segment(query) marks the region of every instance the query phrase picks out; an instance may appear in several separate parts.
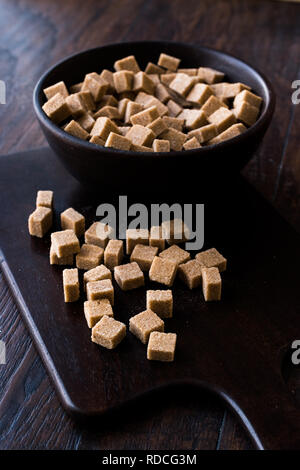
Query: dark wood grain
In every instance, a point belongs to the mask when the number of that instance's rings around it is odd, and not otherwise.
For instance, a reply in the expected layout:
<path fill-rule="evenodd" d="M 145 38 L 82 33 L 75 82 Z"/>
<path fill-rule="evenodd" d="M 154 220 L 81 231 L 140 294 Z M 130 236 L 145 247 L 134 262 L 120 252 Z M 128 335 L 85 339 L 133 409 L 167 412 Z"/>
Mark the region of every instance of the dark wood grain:
<path fill-rule="evenodd" d="M 156 0 L 149 2 L 128 0 L 104 2 L 64 0 L 57 9 L 57 4 L 48 0 L 38 3 L 31 0 L 3 0 L 1 4 L 0 24 L 1 36 L 0 61 L 1 79 L 7 82 L 7 106 L 0 106 L 0 152 L 5 153 L 41 146 L 44 140 L 35 120 L 31 104 L 32 90 L 37 79 L 46 68 L 65 56 L 79 50 L 113 41 L 145 39 L 187 40 L 222 49 L 238 56 L 261 69 L 272 80 L 277 96 L 277 110 L 272 125 L 256 158 L 250 163 L 245 171 L 247 177 L 299 230 L 299 167 L 296 116 L 300 113 L 290 104 L 291 82 L 297 78 L 299 50 L 299 5 L 291 3 L 255 0 L 178 1 Z M 117 442 L 114 430 L 106 434 L 85 430 L 84 438 L 62 411 L 56 398 L 3 280 L 1 280 L 1 335 L 7 340 L 10 360 L 6 366 L 0 366 L 1 396 L 11 397 L 12 402 L 20 400 L 20 407 L 11 418 L 17 418 L 19 410 L 24 407 L 22 421 L 12 420 L 8 431 L 1 433 L 1 447 L 77 448 L 79 443 L 84 441 L 84 448 L 101 446 L 101 440 L 106 442 L 107 447 L 122 446 L 127 432 L 127 445 L 133 442 L 130 437 L 130 426 L 120 432 Z M 242 448 L 250 445 L 242 430 L 239 438 L 234 420 L 215 418 L 214 404 L 195 401 L 189 412 L 182 409 L 183 414 L 187 413 L 191 433 L 198 433 L 198 448 Z M 178 417 L 177 408 L 180 401 L 173 400 L 169 413 L 163 411 L 158 419 L 164 422 L 160 425 L 149 417 L 141 418 L 139 431 L 134 440 L 141 446 L 154 446 L 163 441 L 166 448 L 172 448 L 174 440 L 166 438 L 171 429 L 181 429 L 177 439 L 178 448 L 189 447 L 190 441 L 183 417 Z M 32 381 L 32 399 L 22 405 L 22 395 L 12 393 L 15 382 L 20 383 L 21 391 L 27 381 Z M 27 431 L 22 435 L 17 429 L 25 423 L 28 416 Z M 45 423 L 40 416 L 40 403 L 44 403 Z M 45 386 L 35 385 L 32 377 L 44 377 L 39 381 Z M 213 434 L 205 429 L 214 429 Z M 42 402 L 43 393 L 47 398 Z M 220 439 L 215 439 L 220 431 Z M 204 425 L 197 426 L 198 421 Z"/>

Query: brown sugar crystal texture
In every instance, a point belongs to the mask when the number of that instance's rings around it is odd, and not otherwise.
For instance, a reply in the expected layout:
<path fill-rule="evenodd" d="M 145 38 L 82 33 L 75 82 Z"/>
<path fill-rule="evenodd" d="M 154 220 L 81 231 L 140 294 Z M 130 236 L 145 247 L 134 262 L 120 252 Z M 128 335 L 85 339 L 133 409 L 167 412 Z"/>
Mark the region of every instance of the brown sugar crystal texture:
<path fill-rule="evenodd" d="M 126 325 L 120 322 L 109 316 L 103 316 L 99 322 L 92 328 L 92 334 L 91 338 L 93 342 L 104 347 L 108 349 L 113 349 L 125 338 L 126 334 Z"/>
<path fill-rule="evenodd" d="M 127 264 L 122 265 L 114 267 L 114 274 L 115 280 L 121 289 L 125 291 L 134 289 L 140 287 L 144 285 L 144 275 L 138 264 L 136 262 L 132 262 Z"/>
<path fill-rule="evenodd" d="M 77 301 L 79 299 L 80 293 L 79 280 L 78 275 L 78 271 L 75 267 L 74 269 L 65 269 L 63 272 L 63 282 L 64 296 L 65 303 Z"/>
<path fill-rule="evenodd" d="M 153 360 L 165 362 L 170 362 L 174 361 L 175 350 L 176 346 L 177 336 L 175 333 L 166 333 L 155 331 L 151 332 L 148 344 L 147 351 L 147 360 Z"/>
<path fill-rule="evenodd" d="M 202 270 L 202 284 L 203 294 L 206 301 L 217 301 L 221 300 L 221 296 L 222 282 L 219 270 L 215 267 L 208 268 L 204 267 Z"/>
<path fill-rule="evenodd" d="M 52 225 L 53 214 L 51 209 L 47 207 L 43 207 L 39 206 L 35 210 L 28 218 L 28 226 L 29 234 L 36 237 L 41 238 L 49 231 Z"/>
<path fill-rule="evenodd" d="M 227 267 L 227 260 L 214 248 L 212 248 L 198 253 L 195 257 L 196 261 L 203 267 L 207 267 L 208 268 L 213 267 L 217 267 L 221 273 L 222 272 L 225 271 Z"/>
<path fill-rule="evenodd" d="M 86 244 L 82 244 L 80 251 L 76 256 L 76 264 L 77 268 L 82 269 L 89 270 L 95 268 L 103 261 L 104 249 L 96 245 Z"/>
<path fill-rule="evenodd" d="M 89 300 L 97 300 L 101 299 L 106 298 L 110 301 L 111 305 L 114 305 L 114 289 L 112 283 L 110 279 L 102 279 L 104 280 L 97 281 L 93 281 L 87 282 L 86 286 L 87 298 Z"/>
<path fill-rule="evenodd" d="M 75 234 L 79 237 L 83 235 L 85 230 L 85 217 L 81 214 L 72 208 L 68 208 L 63 212 L 61 214 L 61 226 L 63 230 L 68 229 L 74 230 Z"/>
<path fill-rule="evenodd" d="M 129 325 L 129 330 L 136 336 L 140 339 L 142 343 L 147 344 L 151 331 L 164 331 L 164 322 L 157 314 L 150 310 L 146 310 L 130 318 Z"/>
<path fill-rule="evenodd" d="M 84 312 L 87 323 L 89 328 L 91 328 L 104 316 L 108 316 L 113 317 L 113 312 L 112 307 L 109 300 L 104 298 L 105 299 L 95 300 L 89 301 L 89 300 L 84 302 Z"/>
<path fill-rule="evenodd" d="M 151 281 L 157 282 L 170 287 L 172 286 L 176 275 L 177 269 L 177 264 L 167 259 L 159 257 L 155 257 L 152 263 L 149 273 L 149 277 Z"/>
<path fill-rule="evenodd" d="M 158 248 L 156 247 L 146 245 L 138 244 L 136 244 L 131 254 L 130 259 L 131 262 L 135 262 L 139 265 L 140 269 L 144 272 L 149 270 L 151 266 L 152 262 L 154 258 L 157 254 L 158 252 Z"/>
<path fill-rule="evenodd" d="M 173 296 L 171 290 L 147 290 L 146 297 L 146 308 L 151 310 L 155 313 L 162 318 L 171 318 L 173 315 Z"/>

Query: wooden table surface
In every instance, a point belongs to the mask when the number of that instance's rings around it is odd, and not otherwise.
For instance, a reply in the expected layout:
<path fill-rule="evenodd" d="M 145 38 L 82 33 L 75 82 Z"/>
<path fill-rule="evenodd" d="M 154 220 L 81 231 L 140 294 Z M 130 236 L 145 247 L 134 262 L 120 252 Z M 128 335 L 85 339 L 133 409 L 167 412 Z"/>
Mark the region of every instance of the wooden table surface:
<path fill-rule="evenodd" d="M 7 104 L 0 106 L 0 154 L 11 153 L 45 145 L 45 140 L 35 119 L 32 107 L 32 90 L 39 76 L 50 66 L 64 57 L 77 51 L 115 41 L 158 39 L 188 41 L 220 49 L 244 59 L 265 73 L 273 83 L 277 98 L 277 107 L 273 121 L 260 150 L 243 172 L 248 179 L 300 232 L 300 148 L 297 141 L 300 115 L 300 106 L 293 105 L 291 99 L 293 81 L 300 78 L 300 5 L 293 2 L 278 2 L 270 0 L 194 0 L 123 0 L 97 1 L 65 0 L 59 3 L 48 0 L 39 3 L 33 0 L 2 0 L 0 8 L 0 79 L 7 83 Z M 249 449 L 254 448 L 247 435 L 231 412 L 227 411 L 219 400 L 199 390 L 179 389 L 157 396 L 154 403 L 149 399 L 101 420 L 92 426 L 74 423 L 62 409 L 39 357 L 24 326 L 15 303 L 3 277 L 0 272 L 0 338 L 7 343 L 7 365 L 0 365 L 0 449 Z M 294 385 L 300 382 L 293 376 Z"/>

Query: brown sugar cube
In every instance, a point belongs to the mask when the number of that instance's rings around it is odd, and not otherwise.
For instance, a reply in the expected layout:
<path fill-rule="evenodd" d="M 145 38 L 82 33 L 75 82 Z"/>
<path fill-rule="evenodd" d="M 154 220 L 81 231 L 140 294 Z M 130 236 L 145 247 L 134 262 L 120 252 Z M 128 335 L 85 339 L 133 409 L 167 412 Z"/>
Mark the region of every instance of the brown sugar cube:
<path fill-rule="evenodd" d="M 167 241 L 169 245 L 176 244 L 187 241 L 190 235 L 189 227 L 184 223 L 182 219 L 177 218 L 170 221 L 166 221 L 162 222 L 163 236 Z"/>
<path fill-rule="evenodd" d="M 91 136 L 97 136 L 106 141 L 111 131 L 117 134 L 119 133 L 119 131 L 117 125 L 107 117 L 98 117 L 91 131 Z"/>
<path fill-rule="evenodd" d="M 110 119 L 120 119 L 120 115 L 118 110 L 115 106 L 111 106 L 107 105 L 100 109 L 95 113 L 94 114 L 94 118 L 96 119 L 99 117 L 107 117 Z"/>
<path fill-rule="evenodd" d="M 148 77 L 151 79 L 155 86 L 156 86 L 161 83 L 160 80 L 160 75 L 156 74 L 148 74 Z"/>
<path fill-rule="evenodd" d="M 167 140 L 159 139 L 155 139 L 153 142 L 153 151 L 156 152 L 169 152 L 170 150 L 170 142 Z"/>
<path fill-rule="evenodd" d="M 94 111 L 96 108 L 96 104 L 90 91 L 81 91 L 78 93 L 83 103 L 86 110 L 87 111 Z"/>
<path fill-rule="evenodd" d="M 176 73 L 165 73 L 160 76 L 161 81 L 164 85 L 169 86 L 169 84 L 173 81 L 176 76 Z"/>
<path fill-rule="evenodd" d="M 131 141 L 125 137 L 117 134 L 113 132 L 111 132 L 108 137 L 105 144 L 105 147 L 109 147 L 121 150 L 125 150 L 126 151 L 130 150 L 131 145 Z"/>
<path fill-rule="evenodd" d="M 136 152 L 153 152 L 153 149 L 149 147 L 133 144 L 132 145 L 130 150 Z"/>
<path fill-rule="evenodd" d="M 167 104 L 168 112 L 171 117 L 175 117 L 182 112 L 183 108 L 173 100 L 172 99 L 167 102 Z"/>
<path fill-rule="evenodd" d="M 47 99 L 48 100 L 58 93 L 60 93 L 61 96 L 65 98 L 69 95 L 69 93 L 65 84 L 63 81 L 61 81 L 57 83 L 44 89 L 43 91 Z"/>
<path fill-rule="evenodd" d="M 74 260 L 73 259 L 73 254 L 60 258 L 57 256 L 52 246 L 50 248 L 49 257 L 50 265 L 73 265 Z"/>
<path fill-rule="evenodd" d="M 79 253 L 80 247 L 79 241 L 74 231 L 69 229 L 61 231 L 53 232 L 51 235 L 51 241 L 53 249 L 59 258 L 67 256 L 73 254 Z"/>
<path fill-rule="evenodd" d="M 52 225 L 52 219 L 53 217 L 51 208 L 39 206 L 35 210 L 29 217 L 28 222 L 28 228 L 30 235 L 35 236 L 41 238 L 49 231 Z"/>
<path fill-rule="evenodd" d="M 161 318 L 171 318 L 173 315 L 173 296 L 171 290 L 147 290 L 146 295 L 146 306 L 147 310 L 151 310 L 157 314 Z"/>
<path fill-rule="evenodd" d="M 155 331 L 150 334 L 147 350 L 147 360 L 153 360 L 165 362 L 170 362 L 174 361 L 175 350 L 176 346 L 177 335 L 174 333 L 166 333 Z"/>
<path fill-rule="evenodd" d="M 85 228 L 85 217 L 81 214 L 72 208 L 69 208 L 62 212 L 60 217 L 61 219 L 61 226 L 63 230 L 70 229 L 74 231 L 78 238 L 79 237 L 84 234 Z"/>
<path fill-rule="evenodd" d="M 109 85 L 106 81 L 101 78 L 97 73 L 93 72 L 86 75 L 82 86 L 81 91 L 89 91 L 96 102 L 100 100 L 106 93 L 108 89 Z"/>
<path fill-rule="evenodd" d="M 145 73 L 149 75 L 150 74 L 160 74 L 158 75 L 165 73 L 165 70 L 161 67 L 149 61 L 145 69 Z"/>
<path fill-rule="evenodd" d="M 199 253 L 195 256 L 196 261 L 203 267 L 205 267 L 209 268 L 214 267 L 218 268 L 220 272 L 222 272 L 226 270 L 227 264 L 227 260 L 214 248 L 212 248 L 205 251 L 203 251 Z"/>
<path fill-rule="evenodd" d="M 57 93 L 45 103 L 42 107 L 42 108 L 45 113 L 53 122 L 58 123 L 59 123 L 64 120 L 70 116 L 70 111 L 65 99 L 60 93 Z"/>
<path fill-rule="evenodd" d="M 120 72 L 115 72 L 113 75 L 115 89 L 116 89 L 117 93 L 121 93 L 125 92 L 130 91 L 132 90 L 134 75 L 134 73 L 129 71 L 118 71 Z"/>
<path fill-rule="evenodd" d="M 201 105 L 212 95 L 213 95 L 213 92 L 209 85 L 208 85 L 201 83 L 196 83 L 192 89 L 187 96 L 187 100 Z"/>
<path fill-rule="evenodd" d="M 160 101 L 154 96 L 151 96 L 150 99 L 148 99 L 144 106 L 145 108 L 149 108 L 154 106 L 156 107 L 158 112 L 161 117 L 169 113 L 168 108 L 168 107 Z"/>
<path fill-rule="evenodd" d="M 66 102 L 73 117 L 77 118 L 78 117 L 82 115 L 86 112 L 86 107 L 81 96 L 80 95 L 80 91 L 79 93 L 73 94 L 70 95 L 66 97 Z"/>
<path fill-rule="evenodd" d="M 121 135 L 125 137 L 128 132 L 131 128 L 131 126 L 118 126 L 118 127 L 120 134 Z"/>
<path fill-rule="evenodd" d="M 52 208 L 53 206 L 53 191 L 47 190 L 39 190 L 37 193 L 36 203 L 36 207 L 45 207 Z"/>
<path fill-rule="evenodd" d="M 64 269 L 63 272 L 63 282 L 64 296 L 64 300 L 66 303 L 70 302 L 74 302 L 78 300 L 80 295 L 79 280 L 78 275 L 78 271 L 75 267 L 74 269 Z"/>
<path fill-rule="evenodd" d="M 137 113 L 132 116 L 131 116 L 130 120 L 132 124 L 133 125 L 137 125 L 146 126 L 153 121 L 160 117 L 158 110 L 156 106 L 152 106 Z"/>
<path fill-rule="evenodd" d="M 110 240 L 107 245 L 105 249 L 104 256 L 104 262 L 107 267 L 111 270 L 113 270 L 115 266 L 116 266 L 120 265 L 123 259 L 124 254 L 123 245 L 123 241 L 121 240 Z"/>
<path fill-rule="evenodd" d="M 82 128 L 89 133 L 94 125 L 95 123 L 95 119 L 88 113 L 86 113 L 76 120 L 76 121 L 81 127 Z"/>
<path fill-rule="evenodd" d="M 163 231 L 162 227 L 158 226 L 152 226 L 150 230 L 149 243 L 150 246 L 158 247 L 159 251 L 164 250 L 165 248 L 165 239 L 163 236 Z"/>
<path fill-rule="evenodd" d="M 190 254 L 175 244 L 162 251 L 159 255 L 161 258 L 170 260 L 178 266 L 183 263 L 185 263 L 190 260 Z"/>
<path fill-rule="evenodd" d="M 198 72 L 198 69 L 196 68 L 178 68 L 177 72 L 179 73 L 183 73 L 190 76 L 196 76 Z"/>
<path fill-rule="evenodd" d="M 254 106 L 250 104 L 245 101 L 243 101 L 236 105 L 237 106 L 233 108 L 233 113 L 237 119 L 241 121 L 245 124 L 249 126 L 253 125 L 256 121 L 259 113 L 259 108 Z"/>
<path fill-rule="evenodd" d="M 86 286 L 87 298 L 89 300 L 98 300 L 104 298 L 108 298 L 112 306 L 113 304 L 114 306 L 114 290 L 111 279 L 103 279 L 103 280 L 87 282 Z"/>
<path fill-rule="evenodd" d="M 105 145 L 105 141 L 99 137 L 97 136 L 92 136 L 89 140 L 90 143 L 93 143 L 97 145 L 103 146 Z"/>
<path fill-rule="evenodd" d="M 223 102 L 217 98 L 213 95 L 212 96 L 211 95 L 202 106 L 201 109 L 207 117 L 214 113 L 217 110 L 222 107 L 228 108 L 227 107 L 227 105 Z"/>
<path fill-rule="evenodd" d="M 185 123 L 185 127 L 188 129 L 194 129 L 198 128 L 207 124 L 206 116 L 202 110 L 194 109 L 185 109 L 178 115 L 178 119 L 184 119 Z"/>
<path fill-rule="evenodd" d="M 140 287 L 144 285 L 144 275 L 140 268 L 136 262 L 126 264 L 117 266 L 114 269 L 114 274 L 115 280 L 119 286 L 123 291 L 131 290 Z"/>
<path fill-rule="evenodd" d="M 155 135 L 157 137 L 165 130 L 167 130 L 167 126 L 161 117 L 158 117 L 158 118 L 148 124 L 147 126 Z M 149 109 L 151 109 L 150 107 Z"/>
<path fill-rule="evenodd" d="M 175 57 L 168 55 L 164 53 L 161 53 L 159 57 L 158 64 L 158 66 L 160 66 L 171 71 L 172 71 L 176 72 L 181 61 L 181 60 Z"/>
<path fill-rule="evenodd" d="M 169 87 L 177 93 L 183 96 L 186 96 L 194 85 L 194 81 L 193 77 L 190 76 L 183 73 L 177 73 L 175 79 L 170 83 Z"/>
<path fill-rule="evenodd" d="M 126 138 L 130 140 L 133 144 L 143 146 L 150 146 L 155 138 L 155 134 L 149 129 L 141 125 L 136 124 L 132 126 L 128 133 L 126 134 Z"/>
<path fill-rule="evenodd" d="M 114 69 L 117 71 L 123 71 L 121 70 L 132 71 L 133 73 L 137 73 L 140 72 L 140 68 L 137 62 L 135 57 L 132 55 L 129 56 L 118 60 L 114 63 Z"/>
<path fill-rule="evenodd" d="M 233 103 L 233 107 L 237 107 L 240 103 L 245 102 L 249 104 L 258 108 L 260 108 L 262 102 L 262 98 L 248 90 L 243 90 L 235 96 Z"/>
<path fill-rule="evenodd" d="M 113 72 L 107 69 L 103 69 L 99 76 L 103 80 L 108 84 L 107 92 L 109 93 L 113 93 L 115 89 L 114 88 Z"/>
<path fill-rule="evenodd" d="M 208 268 L 204 267 L 202 270 L 202 284 L 203 294 L 206 301 L 217 301 L 221 299 L 222 280 L 218 268 L 212 267 Z"/>
<path fill-rule="evenodd" d="M 81 82 L 70 86 L 69 88 L 71 93 L 79 93 L 77 92 L 81 91 L 82 86 L 83 82 Z"/>
<path fill-rule="evenodd" d="M 164 140 L 168 140 L 170 143 L 170 148 L 171 150 L 178 151 L 182 150 L 182 147 L 187 138 L 186 134 L 183 133 L 172 128 L 169 128 L 161 134 L 161 138 Z"/>
<path fill-rule="evenodd" d="M 84 312 L 87 323 L 89 328 L 91 328 L 97 324 L 103 316 L 113 317 L 113 310 L 111 305 L 108 299 L 99 299 L 101 300 L 84 301 Z"/>
<path fill-rule="evenodd" d="M 155 91 L 155 95 L 157 99 L 159 99 L 162 103 L 166 103 L 168 100 L 172 98 L 167 88 L 160 82 L 156 84 Z"/>
<path fill-rule="evenodd" d="M 142 271 L 145 272 L 149 270 L 151 266 L 152 262 L 154 258 L 157 254 L 158 252 L 158 248 L 156 247 L 146 245 L 138 244 L 134 247 L 134 248 L 131 254 L 130 259 L 131 262 L 136 262 L 139 266 Z"/>
<path fill-rule="evenodd" d="M 75 137 L 85 140 L 89 137 L 89 133 L 84 129 L 81 127 L 79 123 L 74 120 L 71 120 L 64 128 L 65 132 Z"/>
<path fill-rule="evenodd" d="M 100 264 L 103 260 L 103 256 L 104 252 L 103 248 L 95 245 L 87 244 L 82 244 L 80 251 L 76 256 L 76 265 L 78 269 L 90 270 L 94 268 Z"/>
<path fill-rule="evenodd" d="M 114 231 L 112 227 L 111 228 L 108 224 L 104 224 L 100 222 L 94 222 L 85 233 L 85 243 L 95 245 L 105 249 L 110 239 L 112 239 L 114 235 Z"/>
<path fill-rule="evenodd" d="M 92 328 L 92 334 L 91 338 L 93 342 L 104 347 L 108 349 L 113 349 L 123 340 L 126 335 L 126 326 L 124 323 L 117 321 L 113 318 L 108 316 L 103 316 L 99 322 Z"/>
<path fill-rule="evenodd" d="M 145 72 L 140 71 L 134 75 L 133 84 L 133 91 L 137 92 L 142 91 L 143 91 L 150 94 L 154 94 L 155 86 L 153 82 L 148 76 Z"/>
<path fill-rule="evenodd" d="M 144 108 L 143 105 L 140 104 L 133 101 L 128 100 L 126 107 L 124 118 L 124 122 L 130 124 L 131 122 L 130 117 L 140 112 L 145 109 Z"/>
<path fill-rule="evenodd" d="M 150 95 L 141 91 L 141 92 L 138 93 L 135 98 L 135 102 L 143 105 L 143 106 L 147 105 L 147 104 L 151 99 L 152 101 L 153 96 Z"/>
<path fill-rule="evenodd" d="M 202 269 L 200 264 L 195 260 L 191 260 L 181 265 L 178 268 L 178 275 L 181 280 L 191 289 L 195 288 L 201 285 L 202 276 L 201 269 Z"/>
<path fill-rule="evenodd" d="M 150 280 L 163 284 L 169 287 L 173 285 L 177 270 L 177 264 L 167 259 L 159 257 L 155 257 L 153 261 L 149 272 L 149 276 Z"/>
<path fill-rule="evenodd" d="M 131 254 L 134 248 L 137 244 L 148 245 L 149 245 L 149 231 L 146 229 L 127 229 L 126 232 L 126 254 Z"/>
<path fill-rule="evenodd" d="M 83 276 L 84 288 L 85 291 L 86 289 L 86 284 L 89 282 L 95 281 L 99 281 L 105 279 L 112 279 L 111 273 L 109 269 L 105 266 L 102 264 L 85 272 Z"/>
<path fill-rule="evenodd" d="M 208 145 L 216 144 L 223 141 L 230 139 L 243 133 L 246 129 L 246 128 L 243 124 L 239 123 L 233 125 L 220 134 L 208 141 Z"/>
<path fill-rule="evenodd" d="M 236 123 L 236 118 L 232 111 L 229 110 L 225 108 L 220 108 L 208 117 L 208 121 L 216 126 L 218 133 L 222 132 L 232 125 Z"/>
<path fill-rule="evenodd" d="M 130 318 L 129 323 L 129 328 L 130 332 L 134 334 L 138 339 L 140 339 L 143 344 L 147 344 L 149 337 L 151 332 L 155 331 L 159 331 L 164 332 L 164 321 L 155 313 L 152 310 L 148 309 Z"/>
<path fill-rule="evenodd" d="M 127 98 L 122 98 L 118 103 L 118 108 L 120 119 L 124 119 L 125 117 L 126 110 L 127 108 L 127 104 L 131 101 Z"/>
<path fill-rule="evenodd" d="M 99 101 L 98 106 L 98 110 L 105 106 L 111 106 L 118 107 L 118 103 L 119 103 L 117 99 L 112 95 L 104 95 L 102 99 Z"/>
<path fill-rule="evenodd" d="M 220 82 L 224 79 L 224 73 L 221 72 L 212 68 L 206 67 L 199 67 L 198 70 L 198 78 L 199 76 L 201 80 L 202 78 L 206 83 L 211 84 L 215 83 Z"/>
<path fill-rule="evenodd" d="M 194 149 L 199 148 L 202 146 L 196 137 L 192 137 L 183 144 L 183 148 L 186 150 L 190 150 Z"/>
<path fill-rule="evenodd" d="M 183 130 L 184 120 L 185 119 L 181 119 L 174 117 L 166 116 L 162 116 L 164 117 L 162 118 L 168 128 L 170 128 L 170 127 L 181 132 Z"/>
<path fill-rule="evenodd" d="M 216 96 L 223 99 L 226 98 L 233 98 L 242 91 L 246 89 L 249 90 L 251 88 L 244 84 L 237 82 L 239 83 L 232 83 L 222 82 L 220 83 L 212 84 L 211 87 L 213 91 Z"/>
<path fill-rule="evenodd" d="M 217 129 L 215 125 L 216 124 L 209 124 L 193 130 L 188 133 L 189 138 L 190 137 L 196 137 L 199 142 L 201 143 L 206 142 L 211 139 L 215 137 L 217 134 Z"/>

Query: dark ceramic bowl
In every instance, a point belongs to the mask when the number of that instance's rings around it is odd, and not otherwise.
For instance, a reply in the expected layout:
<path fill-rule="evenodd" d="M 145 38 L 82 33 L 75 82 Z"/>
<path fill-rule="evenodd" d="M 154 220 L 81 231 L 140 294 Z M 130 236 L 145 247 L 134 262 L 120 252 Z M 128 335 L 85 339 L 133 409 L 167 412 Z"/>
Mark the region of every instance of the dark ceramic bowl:
<path fill-rule="evenodd" d="M 70 56 L 48 70 L 39 80 L 34 90 L 33 101 L 36 115 L 49 144 L 69 172 L 82 183 L 90 188 L 109 189 L 120 194 L 135 191 L 154 191 L 165 186 L 176 188 L 180 184 L 188 182 L 189 186 L 206 184 L 210 181 L 225 177 L 241 170 L 250 159 L 260 143 L 270 123 L 275 108 L 275 96 L 269 81 L 259 72 L 244 62 L 224 53 L 194 44 L 159 41 L 118 43 L 89 50 Z M 188 151 L 161 153 L 138 153 L 104 148 L 69 135 L 47 117 L 42 109 L 45 99 L 42 89 L 62 80 L 69 86 L 83 80 L 85 74 L 94 71 L 100 72 L 104 68 L 113 70 L 115 60 L 132 54 L 135 55 L 142 70 L 149 61 L 156 62 L 161 52 L 181 58 L 181 67 L 191 67 L 206 66 L 215 68 L 225 72 L 227 81 L 242 82 L 252 87 L 253 91 L 263 98 L 263 104 L 259 118 L 255 124 L 241 135 L 222 143 Z"/>

